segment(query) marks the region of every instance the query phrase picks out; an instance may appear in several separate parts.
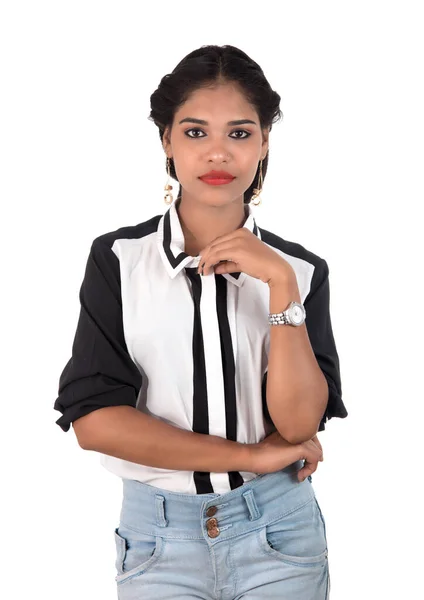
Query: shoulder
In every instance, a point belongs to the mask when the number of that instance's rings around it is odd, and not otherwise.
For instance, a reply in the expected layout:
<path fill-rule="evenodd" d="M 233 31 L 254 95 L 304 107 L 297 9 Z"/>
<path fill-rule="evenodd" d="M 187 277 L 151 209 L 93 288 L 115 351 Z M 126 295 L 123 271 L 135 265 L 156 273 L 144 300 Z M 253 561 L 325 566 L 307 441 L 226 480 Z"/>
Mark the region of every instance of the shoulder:
<path fill-rule="evenodd" d="M 289 256 L 312 265 L 315 276 L 318 274 L 324 275 L 328 269 L 327 263 L 325 259 L 303 245 L 301 243 L 285 239 L 274 233 L 259 226 L 262 241 L 268 245 Z"/>
<path fill-rule="evenodd" d="M 114 230 L 102 233 L 93 239 L 92 244 L 92 248 L 99 252 L 103 251 L 111 250 L 116 241 L 126 239 L 135 240 L 143 238 L 157 231 L 159 222 L 163 215 L 158 214 L 145 221 L 132 225 L 128 225 L 122 226 Z"/>

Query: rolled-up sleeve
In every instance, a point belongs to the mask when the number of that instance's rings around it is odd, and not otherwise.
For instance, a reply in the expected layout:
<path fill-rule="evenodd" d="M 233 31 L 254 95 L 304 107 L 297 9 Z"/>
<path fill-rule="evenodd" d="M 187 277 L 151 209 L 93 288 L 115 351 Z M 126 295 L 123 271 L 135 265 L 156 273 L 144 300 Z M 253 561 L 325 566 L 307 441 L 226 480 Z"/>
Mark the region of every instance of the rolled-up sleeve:
<path fill-rule="evenodd" d="M 329 267 L 326 261 L 322 258 L 320 263 L 316 266 L 312 278 L 310 291 L 304 302 L 306 313 L 306 325 L 310 341 L 317 361 L 327 381 L 329 393 L 327 405 L 319 426 L 319 431 L 324 430 L 326 421 L 334 417 L 345 418 L 348 414 L 342 398 L 342 389 L 340 369 L 340 363 L 333 334 L 330 313 Z"/>
<path fill-rule="evenodd" d="M 59 377 L 58 396 L 54 403 L 54 409 L 63 414 L 56 422 L 66 433 L 73 421 L 97 409 L 109 406 L 125 405 L 136 406 L 137 398 L 142 382 L 142 376 L 139 369 L 129 354 L 124 335 L 123 326 L 119 259 L 114 253 L 107 239 L 100 237 L 92 242 L 79 295 L 81 307 L 72 349 L 72 354 Z"/>

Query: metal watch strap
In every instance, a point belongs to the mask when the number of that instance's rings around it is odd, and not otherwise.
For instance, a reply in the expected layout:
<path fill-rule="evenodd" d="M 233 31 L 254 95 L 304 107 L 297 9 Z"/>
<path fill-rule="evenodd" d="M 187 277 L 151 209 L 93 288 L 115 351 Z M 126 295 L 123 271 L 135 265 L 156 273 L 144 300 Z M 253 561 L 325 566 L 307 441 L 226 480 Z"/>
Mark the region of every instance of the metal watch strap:
<path fill-rule="evenodd" d="M 304 306 L 296 301 L 291 301 L 285 310 L 278 313 L 268 313 L 268 321 L 270 325 L 283 325 L 298 326 L 304 322 L 306 317 L 306 312 Z M 301 323 L 297 323 L 292 321 L 288 316 L 289 311 L 296 306 L 301 307 L 303 314 L 303 318 Z"/>
<path fill-rule="evenodd" d="M 285 313 L 285 311 L 281 311 L 283 312 L 275 313 L 270 313 L 268 316 L 268 321 L 270 325 L 280 325 L 289 324 L 289 322 Z"/>

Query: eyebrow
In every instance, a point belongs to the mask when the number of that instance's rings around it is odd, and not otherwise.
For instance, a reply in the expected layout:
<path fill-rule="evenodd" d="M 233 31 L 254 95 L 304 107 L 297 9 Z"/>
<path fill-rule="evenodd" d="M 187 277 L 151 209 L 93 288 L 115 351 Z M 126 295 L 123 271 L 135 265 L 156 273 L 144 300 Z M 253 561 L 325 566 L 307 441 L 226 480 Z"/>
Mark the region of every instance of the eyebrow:
<path fill-rule="evenodd" d="M 249 119 L 242 119 L 240 120 L 236 120 L 230 121 L 226 124 L 231 126 L 235 125 L 250 124 L 258 125 L 255 121 Z M 187 117 L 178 122 L 181 124 L 185 122 L 190 122 L 202 125 L 208 125 L 208 122 L 204 120 L 195 118 Z"/>

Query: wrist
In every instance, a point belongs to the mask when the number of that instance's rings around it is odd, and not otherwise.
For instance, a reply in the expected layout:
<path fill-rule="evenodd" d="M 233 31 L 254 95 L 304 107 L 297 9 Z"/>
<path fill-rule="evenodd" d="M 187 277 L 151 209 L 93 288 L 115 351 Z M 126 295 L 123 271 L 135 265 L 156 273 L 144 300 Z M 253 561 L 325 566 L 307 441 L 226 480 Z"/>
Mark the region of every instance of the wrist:
<path fill-rule="evenodd" d="M 251 472 L 255 472 L 254 467 L 254 449 L 257 444 L 239 443 L 240 447 L 239 457 L 238 459 L 239 467 L 235 470 Z"/>
<path fill-rule="evenodd" d="M 269 288 L 274 288 L 292 286 L 297 286 L 297 280 L 295 272 L 293 268 L 289 265 L 286 267 L 278 271 L 273 273 L 267 282 Z"/>
<path fill-rule="evenodd" d="M 291 301 L 295 301 L 301 304 L 301 299 L 299 289 L 296 281 L 291 280 L 287 280 L 285 284 L 280 283 L 270 286 L 269 305 L 269 313 L 277 313 L 285 310 Z"/>

